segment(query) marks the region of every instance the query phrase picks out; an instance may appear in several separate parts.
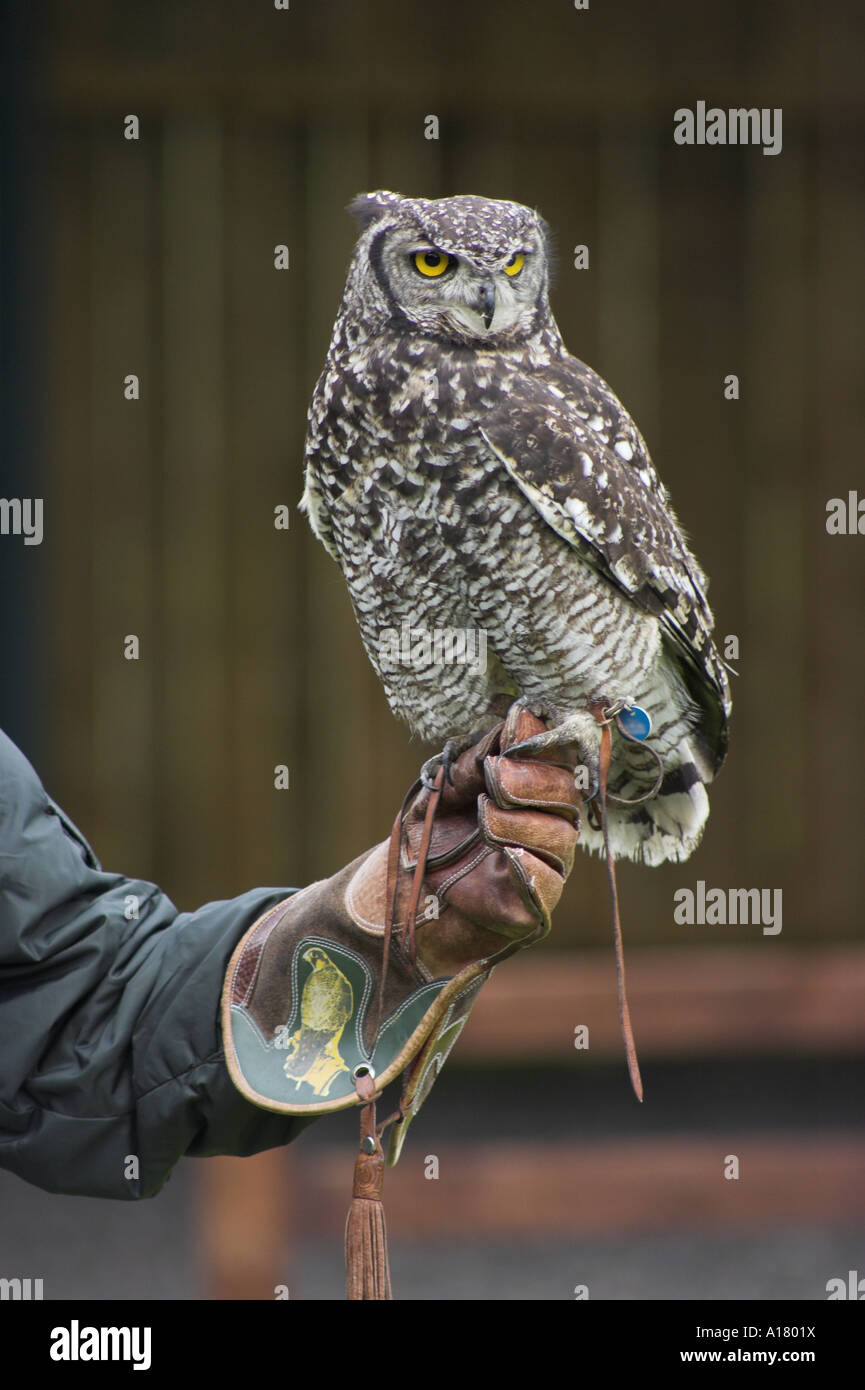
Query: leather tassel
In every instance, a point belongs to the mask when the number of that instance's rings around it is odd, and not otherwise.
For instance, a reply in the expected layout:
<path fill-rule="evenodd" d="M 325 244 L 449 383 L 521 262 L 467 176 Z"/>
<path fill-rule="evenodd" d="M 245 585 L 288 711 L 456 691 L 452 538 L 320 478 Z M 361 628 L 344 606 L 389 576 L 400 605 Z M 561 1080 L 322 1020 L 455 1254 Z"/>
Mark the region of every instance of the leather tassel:
<path fill-rule="evenodd" d="M 347 1300 L 391 1300 L 392 1296 L 387 1246 L 385 1217 L 382 1199 L 385 1159 L 376 1131 L 375 1102 L 363 1106 L 361 1114 L 361 1143 L 355 1166 L 352 1201 L 347 1220 L 345 1237 L 347 1292 Z"/>

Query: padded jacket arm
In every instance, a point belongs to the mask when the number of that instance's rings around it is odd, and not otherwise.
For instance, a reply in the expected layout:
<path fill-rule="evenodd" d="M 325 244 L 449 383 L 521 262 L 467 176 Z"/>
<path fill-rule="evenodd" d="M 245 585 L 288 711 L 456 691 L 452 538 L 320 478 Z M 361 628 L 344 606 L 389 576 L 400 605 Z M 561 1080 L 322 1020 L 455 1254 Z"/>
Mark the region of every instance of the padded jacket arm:
<path fill-rule="evenodd" d="M 289 1142 L 310 1121 L 268 1113 L 247 1102 L 232 1085 L 224 1060 L 219 1025 L 220 994 L 228 961 L 240 937 L 258 916 L 293 890 L 262 888 L 182 914 L 156 885 L 102 870 L 86 840 L 46 793 L 32 767 L 10 739 L 0 731 L 0 1165 L 48 1191 L 123 1199 L 155 1196 L 181 1156 L 246 1155 Z"/>

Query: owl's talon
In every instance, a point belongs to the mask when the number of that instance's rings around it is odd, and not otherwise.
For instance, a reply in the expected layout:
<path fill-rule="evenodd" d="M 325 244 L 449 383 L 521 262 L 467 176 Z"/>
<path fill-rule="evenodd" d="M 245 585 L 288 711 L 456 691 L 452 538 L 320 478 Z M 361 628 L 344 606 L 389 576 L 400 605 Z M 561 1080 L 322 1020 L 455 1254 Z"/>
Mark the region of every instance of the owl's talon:
<path fill-rule="evenodd" d="M 553 731 L 532 736 L 532 737 L 512 746 L 505 750 L 504 756 L 510 758 L 531 757 L 553 746 L 559 746 L 560 741 Z"/>
<path fill-rule="evenodd" d="M 459 739 L 451 738 L 447 740 L 441 753 L 436 755 L 425 762 L 421 768 L 420 779 L 424 787 L 431 791 L 435 790 L 435 780 L 440 769 L 444 768 L 444 782 L 453 786 L 453 779 L 451 775 L 451 769 L 459 757 L 483 738 L 488 730 L 479 729 Z"/>
<path fill-rule="evenodd" d="M 444 769 L 444 782 L 453 785 L 451 774 L 451 768 L 463 749 L 462 745 L 453 739 L 448 739 L 441 753 L 428 760 L 424 764 L 421 770 L 420 779 L 423 785 L 430 791 L 435 790 L 436 780 L 439 770 Z"/>
<path fill-rule="evenodd" d="M 420 771 L 419 778 L 422 784 L 427 790 L 432 791 L 436 789 L 435 784 L 438 773 L 443 764 L 443 754 L 438 754 L 424 762 Z"/>

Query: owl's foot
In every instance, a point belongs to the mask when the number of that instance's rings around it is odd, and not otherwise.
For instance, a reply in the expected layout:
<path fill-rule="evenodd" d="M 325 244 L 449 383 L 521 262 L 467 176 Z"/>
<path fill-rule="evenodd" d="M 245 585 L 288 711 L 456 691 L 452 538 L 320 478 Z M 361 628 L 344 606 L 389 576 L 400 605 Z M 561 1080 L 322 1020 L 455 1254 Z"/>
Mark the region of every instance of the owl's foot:
<path fill-rule="evenodd" d="M 444 768 L 444 781 L 453 785 L 450 769 L 462 753 L 476 744 L 485 736 L 488 730 L 484 727 L 458 739 L 451 738 L 447 740 L 441 753 L 427 760 L 421 768 L 420 779 L 423 785 L 431 791 L 435 789 L 435 780 L 440 769 Z"/>
<path fill-rule="evenodd" d="M 578 760 L 574 775 L 585 798 L 590 799 L 599 785 L 600 728 L 593 715 L 586 711 L 577 711 L 561 719 L 560 713 L 542 702 L 525 700 L 526 707 L 540 718 L 553 718 L 558 720 L 551 729 L 511 746 L 504 755 L 512 759 L 538 757 L 551 750 L 568 747 L 576 747 Z"/>
<path fill-rule="evenodd" d="M 525 708 L 537 718 L 555 725 L 563 721 L 565 712 L 561 709 L 542 697 L 531 697 L 522 695 L 513 703 L 518 707 Z"/>

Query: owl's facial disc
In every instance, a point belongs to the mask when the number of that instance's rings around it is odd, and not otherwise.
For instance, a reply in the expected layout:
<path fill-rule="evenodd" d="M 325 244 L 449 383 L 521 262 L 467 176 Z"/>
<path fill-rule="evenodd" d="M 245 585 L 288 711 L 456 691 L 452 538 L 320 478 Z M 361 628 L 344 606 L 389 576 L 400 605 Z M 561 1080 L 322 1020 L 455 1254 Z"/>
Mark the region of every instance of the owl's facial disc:
<path fill-rule="evenodd" d="M 420 329 L 470 342 L 485 343 L 491 339 L 513 339 L 533 331 L 538 300 L 544 289 L 543 264 L 539 246 L 504 247 L 501 256 L 485 258 L 482 262 L 467 255 L 445 250 L 429 241 L 406 234 L 389 239 L 383 258 L 390 288 L 404 315 Z"/>
<path fill-rule="evenodd" d="M 493 337 L 511 329 L 518 323 L 527 307 L 534 309 L 534 298 L 528 305 L 516 291 L 514 268 L 520 273 L 526 259 L 526 252 L 512 253 L 500 267 L 481 267 L 465 258 L 449 254 L 427 246 L 413 254 L 411 264 L 419 278 L 432 283 L 428 286 L 419 286 L 414 305 L 422 310 L 423 319 L 428 322 L 431 316 L 442 322 L 440 326 L 466 332 L 472 338 Z"/>

